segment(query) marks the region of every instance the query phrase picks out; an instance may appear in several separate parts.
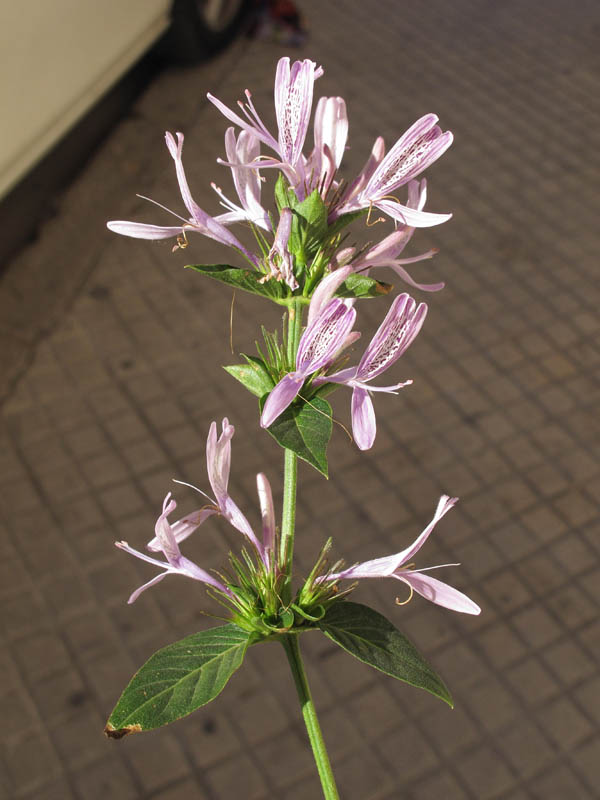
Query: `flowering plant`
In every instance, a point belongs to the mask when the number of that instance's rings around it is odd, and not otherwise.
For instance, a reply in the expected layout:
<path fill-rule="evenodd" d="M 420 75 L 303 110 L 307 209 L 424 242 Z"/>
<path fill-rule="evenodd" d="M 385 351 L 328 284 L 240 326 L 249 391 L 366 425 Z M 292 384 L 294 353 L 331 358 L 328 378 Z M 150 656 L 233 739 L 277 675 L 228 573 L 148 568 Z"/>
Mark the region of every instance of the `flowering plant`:
<path fill-rule="evenodd" d="M 455 505 L 458 499 L 442 495 L 432 519 L 412 544 L 395 554 L 349 566 L 327 563 L 331 542 L 325 543 L 308 577 L 299 586 L 292 582 L 298 457 L 328 477 L 327 447 L 332 431 L 332 410 L 325 396 L 343 385 L 352 389 L 351 410 L 353 438 L 360 449 L 370 449 L 377 434 L 372 392 L 395 393 L 412 382 L 371 383 L 392 367 L 417 337 L 427 315 L 427 305 L 402 292 L 392 301 L 378 329 L 355 364 L 349 349 L 361 335 L 355 328 L 360 300 L 387 296 L 393 287 L 370 276 L 371 270 L 387 265 L 408 285 L 422 292 L 440 291 L 444 283 L 417 284 L 405 266 L 434 256 L 433 250 L 408 258 L 399 257 L 417 228 L 441 224 L 451 215 L 426 212 L 426 181 L 417 177 L 451 145 L 452 134 L 441 130 L 433 113 L 420 118 L 385 155 L 384 141 L 378 137 L 360 174 L 348 182 L 339 173 L 349 130 L 344 99 L 338 97 L 320 98 L 314 114 L 314 147 L 308 156 L 303 153 L 312 110 L 314 84 L 324 71 L 310 60 L 294 62 L 284 57 L 278 63 L 275 83 L 276 137 L 264 125 L 247 90 L 240 116 L 210 94 L 209 100 L 234 124 L 225 133 L 225 158 L 219 162 L 229 167 L 239 203 L 229 200 L 218 186 L 212 184 L 226 211 L 213 217 L 198 206 L 189 189 L 182 161 L 183 133 L 165 135 L 188 217 L 179 216 L 174 227 L 119 220 L 107 223 L 111 231 L 148 240 L 175 238 L 175 249 L 188 246 L 187 233 L 198 232 L 232 249 L 244 265 L 193 265 L 194 271 L 272 301 L 286 308 L 287 325 L 281 342 L 275 333 L 264 332 L 264 347 L 226 370 L 259 399 L 260 423 L 284 449 L 284 488 L 281 524 L 277 524 L 270 483 L 264 473 L 256 476 L 263 531 L 258 536 L 228 491 L 233 427 L 224 417 L 220 434 L 212 421 L 206 443 L 207 471 L 213 497 L 192 486 L 204 499 L 200 508 L 173 522 L 176 501 L 167 493 L 147 548 L 164 560 L 117 541 L 118 548 L 159 568 L 160 572 L 131 594 L 129 603 L 169 575 L 182 575 L 204 583 L 211 595 L 227 609 L 229 623 L 191 635 L 155 653 L 131 680 L 110 716 L 105 732 L 113 738 L 158 727 L 186 715 L 215 698 L 242 663 L 247 648 L 271 639 L 282 643 L 290 663 L 325 797 L 339 797 L 299 651 L 300 634 L 316 629 L 355 658 L 391 676 L 421 688 L 452 704 L 447 687 L 407 638 L 377 611 L 347 599 L 362 579 L 394 577 L 431 602 L 462 613 L 479 614 L 480 608 L 461 592 L 429 574 L 432 567 L 416 567 L 412 561 L 443 516 Z M 221 515 L 245 538 L 239 554 L 230 553 L 226 570 L 208 572 L 185 557 L 179 546 L 213 515 Z M 344 246 L 344 231 L 352 222 L 370 222 L 374 208 L 394 220 L 395 230 L 373 247 Z M 273 210 L 262 205 L 263 170 L 277 170 Z M 243 223 L 253 231 L 257 247 L 250 251 L 229 229 L 235 223 Z M 404 204 L 393 194 L 407 186 Z M 262 156 L 262 144 L 272 152 Z"/>

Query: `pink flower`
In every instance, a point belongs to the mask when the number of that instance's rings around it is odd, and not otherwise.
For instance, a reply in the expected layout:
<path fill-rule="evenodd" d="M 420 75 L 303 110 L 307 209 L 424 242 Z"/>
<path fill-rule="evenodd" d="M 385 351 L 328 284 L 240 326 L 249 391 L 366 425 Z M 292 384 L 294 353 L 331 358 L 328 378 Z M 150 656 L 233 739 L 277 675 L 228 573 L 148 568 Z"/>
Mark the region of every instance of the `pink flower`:
<path fill-rule="evenodd" d="M 220 188 L 213 183 L 211 185 L 221 199 L 224 206 L 230 210 L 214 218 L 222 224 L 226 225 L 236 222 L 248 221 L 270 232 L 272 228 L 268 213 L 260 204 L 262 183 L 258 169 L 249 169 L 244 165 L 258 160 L 260 152 L 260 141 L 252 134 L 245 130 L 241 131 L 237 140 L 232 126 L 225 133 L 225 146 L 228 164 L 231 168 L 233 181 L 241 206 L 236 205 L 225 197 Z"/>
<path fill-rule="evenodd" d="M 390 386 L 372 386 L 369 382 L 389 368 L 407 349 L 420 331 L 427 312 L 427 306 L 423 303 L 418 305 L 406 292 L 395 298 L 385 318 L 364 353 L 358 366 L 344 369 L 332 375 L 320 376 L 313 381 L 316 386 L 325 383 L 339 383 L 351 387 L 353 391 L 351 408 L 353 436 L 359 448 L 363 450 L 369 449 L 373 445 L 376 435 L 376 421 L 374 409 L 369 393 L 374 391 L 393 393 L 413 382 L 409 380 Z"/>
<path fill-rule="evenodd" d="M 316 318 L 307 327 L 300 340 L 296 358 L 296 370 L 285 375 L 273 389 L 265 402 L 260 422 L 262 428 L 268 428 L 293 401 L 300 391 L 305 380 L 314 373 L 332 363 L 340 351 L 356 338 L 350 333 L 357 314 L 350 302 L 339 299 L 335 299 L 330 301 Z"/>
<path fill-rule="evenodd" d="M 419 255 L 404 259 L 398 258 L 412 237 L 416 227 L 402 225 L 365 253 L 351 263 L 355 272 L 369 274 L 370 269 L 376 267 L 388 267 L 394 270 L 399 277 L 410 285 L 422 291 L 438 291 L 444 288 L 444 283 L 428 284 L 418 284 L 403 267 L 405 265 L 432 258 L 438 250 L 432 249 Z M 416 180 L 410 181 L 408 185 L 408 196 L 407 207 L 421 212 L 426 202 L 426 182 L 424 178 L 420 183 Z"/>
<path fill-rule="evenodd" d="M 165 136 L 167 147 L 175 162 L 176 172 L 180 190 L 184 204 L 190 215 L 189 219 L 184 218 L 169 209 L 165 209 L 182 221 L 181 225 L 167 227 L 120 220 L 107 222 L 107 227 L 114 232 L 135 238 L 154 240 L 176 237 L 183 237 L 183 242 L 179 241 L 180 246 L 185 246 L 185 234 L 189 231 L 198 232 L 227 246 L 235 248 L 242 253 L 253 263 L 257 263 L 256 257 L 245 248 L 227 228 L 200 208 L 193 199 L 186 178 L 182 162 L 182 152 L 184 137 L 182 133 L 177 133 L 177 143 L 171 133 L 167 132 Z M 165 208 L 151 199 L 155 204 Z"/>
<path fill-rule="evenodd" d="M 415 569 L 408 563 L 424 544 L 437 523 L 456 503 L 458 499 L 443 495 L 440 499 L 434 516 L 430 523 L 410 546 L 399 553 L 361 563 L 340 572 L 327 574 L 318 580 L 322 581 L 353 580 L 360 579 L 392 577 L 409 585 L 411 592 L 415 591 L 430 601 L 455 611 L 471 614 L 479 614 L 481 610 L 470 598 L 452 587 L 426 574 L 426 571 L 443 567 L 458 566 L 458 564 L 448 564 L 419 569 Z"/>
<path fill-rule="evenodd" d="M 168 516 L 177 506 L 170 493 L 164 499 L 162 512 L 158 518 L 155 527 L 157 547 L 164 554 L 166 561 L 161 561 L 151 557 L 132 548 L 124 541 L 114 543 L 117 547 L 140 559 L 159 567 L 164 571 L 138 588 L 130 596 L 128 603 L 133 603 L 144 590 L 162 581 L 168 574 L 179 574 L 202 582 L 216 589 L 231 598 L 235 597 L 230 589 L 221 582 L 181 554 L 174 531 L 168 520 Z"/>
<path fill-rule="evenodd" d="M 434 214 L 413 208 L 409 204 L 403 205 L 393 197 L 393 193 L 418 175 L 439 158 L 452 142 L 453 136 L 451 132 L 443 132 L 437 125 L 438 117 L 429 113 L 417 121 L 396 143 L 384 158 L 383 153 L 383 139 L 377 139 L 370 158 L 362 172 L 351 186 L 339 205 L 330 216 L 331 221 L 344 214 L 367 208 L 376 207 L 401 224 L 414 227 L 429 227 L 446 221 L 452 216 L 447 214 Z"/>
<path fill-rule="evenodd" d="M 268 131 L 253 105 L 250 92 L 246 90 L 246 103 L 238 102 L 246 121 L 209 93 L 207 97 L 228 119 L 269 147 L 277 153 L 280 160 L 268 158 L 247 162 L 247 166 L 262 167 L 277 167 L 283 171 L 293 185 L 300 184 L 304 176 L 304 159 L 302 152 L 309 124 L 312 105 L 314 81 L 323 74 L 323 70 L 310 60 L 296 61 L 291 65 L 288 56 L 279 60 L 277 67 L 274 92 L 275 108 L 278 126 L 278 135 L 277 139 Z"/>
<path fill-rule="evenodd" d="M 172 527 L 176 541 L 180 542 L 187 538 L 193 531 L 209 517 L 218 513 L 246 537 L 252 544 L 260 556 L 264 561 L 264 549 L 245 516 L 231 497 L 228 492 L 231 457 L 231 440 L 236 429 L 224 418 L 222 422 L 222 433 L 218 438 L 216 422 L 211 422 L 206 447 L 207 471 L 214 498 L 210 497 L 200 490 L 190 484 L 185 484 L 206 497 L 210 504 L 194 512 L 175 523 Z M 155 551 L 163 549 L 159 539 L 155 537 L 147 545 L 148 549 Z"/>

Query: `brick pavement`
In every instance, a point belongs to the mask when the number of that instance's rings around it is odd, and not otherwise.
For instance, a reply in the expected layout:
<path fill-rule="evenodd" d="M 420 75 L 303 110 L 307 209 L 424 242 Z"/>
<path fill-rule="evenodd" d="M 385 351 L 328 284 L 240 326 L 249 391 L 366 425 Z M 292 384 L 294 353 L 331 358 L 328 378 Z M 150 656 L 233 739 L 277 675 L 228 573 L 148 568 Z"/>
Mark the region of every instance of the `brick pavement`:
<path fill-rule="evenodd" d="M 318 93 L 345 95 L 351 118 L 346 173 L 359 168 L 377 133 L 391 141 L 422 113 L 434 110 L 456 135 L 454 147 L 430 172 L 430 209 L 455 212 L 451 223 L 416 235 L 417 247 L 440 246 L 438 258 L 419 266 L 418 276 L 448 281 L 444 293 L 431 297 L 428 323 L 398 370 L 416 381 L 400 398 L 377 397 L 380 432 L 374 450 L 362 455 L 336 430 L 331 448 L 332 480 L 301 469 L 299 560 L 306 566 L 327 534 L 349 561 L 397 549 L 420 530 L 443 490 L 462 498 L 428 545 L 427 562 L 462 561 L 451 579 L 483 605 L 481 618 L 463 618 L 417 599 L 401 610 L 393 606 L 397 588 L 384 583 L 361 588 L 359 596 L 393 618 L 435 663 L 455 694 L 456 710 L 353 662 L 321 638 L 303 637 L 310 674 L 344 800 L 452 800 L 593 799 L 600 778 L 598 565 L 598 365 L 600 361 L 599 285 L 594 271 L 598 241 L 592 198 L 600 160 L 592 138 L 598 128 L 598 9 L 593 2 L 413 2 L 344 2 L 305 5 L 312 38 L 298 56 L 315 58 L 327 68 Z M 58 214 L 2 277 L 0 332 L 5 369 L 0 458 L 2 652 L 0 792 L 9 797 L 42 800 L 230 798 L 303 800 L 320 796 L 282 653 L 274 647 L 256 648 L 217 702 L 170 728 L 117 743 L 102 738 L 102 723 L 128 677 L 156 647 L 206 624 L 196 586 L 174 579 L 128 607 L 124 600 L 149 572 L 111 547 L 115 538 L 144 543 L 171 477 L 204 484 L 203 445 L 208 423 L 225 411 L 236 425 L 231 492 L 257 522 L 253 475 L 263 469 L 274 479 L 280 455 L 267 436 L 257 435 L 254 399 L 239 392 L 218 365 L 228 362 L 229 293 L 180 268 L 188 259 L 218 261 L 223 250 L 197 238 L 185 254 L 170 255 L 170 246 L 122 239 L 103 230 L 106 218 L 158 219 L 134 192 L 179 205 L 171 161 L 162 144 L 163 129 L 185 130 L 187 175 L 200 205 L 216 209 L 208 184 L 217 176 L 225 121 L 202 99 L 207 89 L 230 102 L 248 85 L 259 108 L 269 105 L 278 46 L 242 40 L 210 66 L 162 73 L 59 203 Z M 220 565 L 230 533 L 218 520 L 193 542 L 192 556 L 205 566 Z M 238 351 L 254 340 L 260 300 L 237 296 L 234 334 Z M 337 417 L 347 422 L 348 394 L 334 397 Z M 362 309 L 373 326 L 382 307 L 364 303 Z M 279 312 L 260 306 L 273 326 Z M 181 508 L 196 502 L 178 492 Z"/>

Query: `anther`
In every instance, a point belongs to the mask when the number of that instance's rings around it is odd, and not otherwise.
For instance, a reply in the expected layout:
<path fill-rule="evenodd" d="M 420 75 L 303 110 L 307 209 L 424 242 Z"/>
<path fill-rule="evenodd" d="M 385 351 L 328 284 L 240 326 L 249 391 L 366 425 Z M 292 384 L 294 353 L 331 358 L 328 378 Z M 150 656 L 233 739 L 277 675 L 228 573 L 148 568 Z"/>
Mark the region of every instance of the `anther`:
<path fill-rule="evenodd" d="M 184 249 L 188 247 L 188 242 L 186 236 L 185 231 L 181 231 L 183 233 L 177 236 L 177 243 L 172 249 L 173 253 L 180 249 Z"/>

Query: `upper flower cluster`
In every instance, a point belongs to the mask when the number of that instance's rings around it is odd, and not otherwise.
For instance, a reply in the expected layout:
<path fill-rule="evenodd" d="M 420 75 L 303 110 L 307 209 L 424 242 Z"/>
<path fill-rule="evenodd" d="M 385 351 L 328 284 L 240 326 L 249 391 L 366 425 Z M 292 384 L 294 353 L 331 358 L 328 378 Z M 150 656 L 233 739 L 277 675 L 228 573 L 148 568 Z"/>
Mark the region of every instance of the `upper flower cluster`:
<path fill-rule="evenodd" d="M 452 133 L 440 130 L 435 114 L 427 114 L 413 124 L 386 154 L 383 138 L 377 139 L 363 168 L 353 180 L 347 181 L 339 173 L 348 135 L 348 121 L 345 101 L 340 97 L 321 97 L 316 106 L 313 126 L 314 146 L 307 156 L 304 151 L 311 117 L 315 82 L 324 70 L 308 59 L 291 63 L 289 58 L 282 58 L 278 63 L 275 81 L 274 99 L 278 130 L 276 136 L 270 132 L 253 104 L 251 93 L 247 89 L 245 102 L 239 102 L 242 117 L 209 93 L 208 98 L 236 127 L 228 128 L 225 135 L 225 159 L 217 160 L 230 168 L 238 202 L 230 201 L 217 184 L 211 183 L 226 211 L 213 217 L 196 204 L 189 188 L 182 161 L 183 133 L 166 134 L 167 148 L 174 161 L 181 195 L 188 214 L 187 218 L 171 211 L 179 220 L 179 225 L 167 226 L 125 221 L 110 221 L 108 227 L 119 234 L 148 239 L 177 238 L 179 248 L 187 246 L 186 233 L 198 232 L 236 250 L 255 268 L 286 285 L 292 292 L 314 286 L 330 270 L 334 270 L 343 261 L 355 272 L 368 273 L 372 267 L 389 266 L 406 282 L 424 291 L 435 291 L 443 287 L 442 283 L 418 284 L 405 270 L 404 265 L 429 258 L 435 253 L 431 250 L 408 259 L 398 258 L 416 228 L 436 225 L 448 220 L 451 215 L 425 212 L 426 183 L 415 179 L 451 145 Z M 397 230 L 365 253 L 348 247 L 337 253 L 335 246 L 326 250 L 326 264 L 322 263 L 323 251 L 316 245 L 311 255 L 319 254 L 312 265 L 301 263 L 290 238 L 294 236 L 290 208 L 281 206 L 278 224 L 261 200 L 263 178 L 260 171 L 273 168 L 280 170 L 298 203 L 317 192 L 326 210 L 326 224 L 321 232 L 324 241 L 357 213 L 378 209 L 394 221 Z M 238 221 L 255 226 L 261 253 L 251 252 L 228 228 Z M 406 201 L 401 202 L 395 194 L 406 185 L 408 190 Z M 274 154 L 260 154 L 263 144 Z M 315 274 L 310 281 L 303 280 L 312 270 Z"/>

